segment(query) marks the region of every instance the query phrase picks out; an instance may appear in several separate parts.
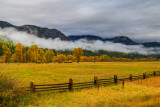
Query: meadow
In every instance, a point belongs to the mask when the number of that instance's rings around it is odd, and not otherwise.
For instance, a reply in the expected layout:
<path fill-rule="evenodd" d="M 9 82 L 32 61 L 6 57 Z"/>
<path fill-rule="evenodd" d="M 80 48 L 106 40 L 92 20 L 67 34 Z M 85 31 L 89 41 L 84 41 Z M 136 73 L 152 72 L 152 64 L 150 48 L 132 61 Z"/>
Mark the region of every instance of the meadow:
<path fill-rule="evenodd" d="M 146 72 L 153 72 L 154 70 L 158 70 L 160 69 L 160 65 L 159 67 L 160 62 L 95 62 L 97 63 L 89 62 L 82 62 L 80 63 L 54 63 L 44 64 L 24 63 L 19 63 L 1 64 L 0 67 L 1 72 L 6 72 L 10 75 L 14 77 L 24 85 L 26 86 L 30 84 L 30 82 L 34 82 L 36 84 L 61 83 L 65 83 L 69 81 L 69 78 L 72 78 L 74 82 L 82 82 L 93 81 L 94 76 L 96 76 L 101 79 L 104 78 L 113 78 L 114 75 L 117 75 L 119 78 L 125 76 L 125 78 L 127 75 L 128 78 L 129 74 L 137 75 L 141 75 Z"/>
<path fill-rule="evenodd" d="M 7 101 L 9 96 L 10 99 L 15 99 L 8 102 L 8 106 L 26 106 L 33 107 L 31 106 L 50 107 L 54 106 L 57 107 L 86 107 L 90 106 L 91 107 L 102 107 L 111 106 L 115 107 L 120 106 L 135 106 L 133 107 L 142 106 L 160 106 L 160 86 L 159 81 L 160 83 L 160 77 L 154 77 L 147 79 L 141 81 L 125 82 L 125 87 L 126 88 L 122 89 L 122 84 L 100 87 L 99 90 L 96 88 L 87 89 L 74 91 L 75 92 L 63 92 L 65 93 L 51 92 L 36 93 L 26 94 L 13 94 L 5 95 L 4 99 Z M 145 72 L 150 73 L 156 70 L 160 70 L 160 65 L 159 67 L 160 62 L 98 62 L 94 63 L 90 62 L 84 62 L 80 63 L 59 63 L 61 64 L 55 63 L 45 64 L 23 63 L 19 63 L 1 64 L 0 67 L 1 72 L 6 72 L 18 82 L 19 87 L 29 86 L 31 80 L 35 84 L 63 83 L 68 82 L 70 77 L 75 82 L 82 82 L 93 81 L 94 76 L 97 76 L 99 78 L 109 78 L 114 76 L 112 75 L 118 75 L 118 77 L 128 76 L 130 74 L 136 75 L 140 75 Z"/>

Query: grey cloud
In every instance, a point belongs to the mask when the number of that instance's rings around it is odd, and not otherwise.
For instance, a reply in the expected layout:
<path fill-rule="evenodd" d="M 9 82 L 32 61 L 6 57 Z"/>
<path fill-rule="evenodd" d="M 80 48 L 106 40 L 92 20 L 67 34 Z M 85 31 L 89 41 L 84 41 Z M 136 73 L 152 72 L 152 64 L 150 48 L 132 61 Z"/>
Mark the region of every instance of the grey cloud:
<path fill-rule="evenodd" d="M 72 35 L 89 34 L 98 35 L 102 37 L 112 37 L 120 35 L 124 35 L 130 37 L 130 38 L 140 42 L 147 41 L 160 41 L 160 20 L 159 22 L 160 16 L 160 0 L 0 0 L 0 20 L 8 21 L 16 25 L 30 24 L 34 24 L 40 26 L 52 28 L 56 28 L 60 30 L 67 35 Z"/>

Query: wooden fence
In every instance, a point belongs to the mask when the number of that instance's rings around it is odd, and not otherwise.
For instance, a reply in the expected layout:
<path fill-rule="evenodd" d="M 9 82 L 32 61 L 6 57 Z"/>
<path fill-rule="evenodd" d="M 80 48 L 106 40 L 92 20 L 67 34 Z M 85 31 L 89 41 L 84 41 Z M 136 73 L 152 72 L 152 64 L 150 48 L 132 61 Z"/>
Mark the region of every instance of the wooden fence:
<path fill-rule="evenodd" d="M 94 77 L 94 80 L 89 82 L 75 83 L 74 84 L 72 78 L 71 80 L 70 78 L 68 83 L 54 84 L 48 84 L 40 85 L 36 85 L 32 82 L 30 83 L 30 87 L 28 87 L 29 89 L 24 91 L 29 91 L 33 93 L 37 92 L 50 91 L 56 91 L 60 92 L 71 91 L 78 89 L 82 89 L 94 87 L 99 89 L 99 86 L 104 86 L 114 84 L 119 84 L 117 83 L 122 82 L 122 88 L 124 88 L 124 81 L 132 81 L 140 79 L 144 79 L 149 78 L 154 76 L 157 77 L 155 76 L 160 76 L 160 71 L 154 71 L 154 72 L 149 74 L 143 73 L 143 75 L 139 75 L 133 76 L 131 73 L 128 77 L 120 78 L 118 80 L 118 76 L 116 75 L 114 75 L 114 78 L 102 79 L 98 79 L 98 77 Z"/>

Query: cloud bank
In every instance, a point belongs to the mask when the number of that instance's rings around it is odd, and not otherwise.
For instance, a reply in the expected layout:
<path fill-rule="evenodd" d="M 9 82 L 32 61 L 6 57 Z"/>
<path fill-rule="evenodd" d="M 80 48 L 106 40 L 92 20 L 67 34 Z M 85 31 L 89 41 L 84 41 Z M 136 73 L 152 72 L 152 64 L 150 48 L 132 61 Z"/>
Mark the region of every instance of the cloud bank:
<path fill-rule="evenodd" d="M 37 44 L 40 48 L 44 48 L 60 50 L 65 50 L 65 49 L 69 50 L 73 50 L 74 48 L 81 47 L 86 50 L 96 51 L 100 50 L 117 51 L 127 53 L 136 53 L 145 55 L 156 54 L 160 54 L 160 48 L 145 48 L 144 46 L 140 45 L 130 45 L 130 46 L 118 43 L 107 42 L 103 42 L 98 40 L 94 41 L 88 41 L 83 39 L 78 41 L 73 42 L 71 41 L 62 41 L 59 39 L 46 39 L 37 37 L 33 35 L 29 34 L 25 32 L 21 32 L 16 30 L 12 28 L 8 28 L 2 29 L 0 27 L 0 38 L 2 38 L 6 40 L 10 40 L 14 42 L 12 43 L 21 43 L 25 46 L 31 46 L 35 44 Z"/>
<path fill-rule="evenodd" d="M 20 25 L 29 24 L 52 28 L 56 28 L 63 32 L 66 35 L 78 35 L 87 34 L 98 35 L 105 38 L 113 37 L 122 35 L 127 36 L 134 40 L 141 42 L 148 41 L 155 41 L 160 42 L 160 20 L 159 22 L 160 16 L 160 0 L 0 0 L 0 20 L 7 21 L 16 25 Z"/>

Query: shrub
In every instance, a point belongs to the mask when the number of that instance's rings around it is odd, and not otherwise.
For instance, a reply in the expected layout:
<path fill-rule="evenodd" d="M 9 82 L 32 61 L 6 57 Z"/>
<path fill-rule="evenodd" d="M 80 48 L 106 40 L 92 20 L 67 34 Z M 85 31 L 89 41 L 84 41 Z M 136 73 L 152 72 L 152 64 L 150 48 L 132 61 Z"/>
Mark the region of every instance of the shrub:
<path fill-rule="evenodd" d="M 14 89 L 15 87 L 16 82 L 15 79 L 13 79 L 10 75 L 9 77 L 8 73 L 0 72 L 0 92 L 10 91 Z"/>

